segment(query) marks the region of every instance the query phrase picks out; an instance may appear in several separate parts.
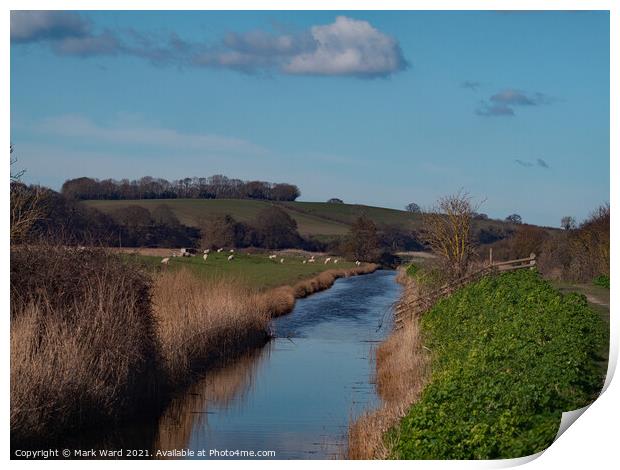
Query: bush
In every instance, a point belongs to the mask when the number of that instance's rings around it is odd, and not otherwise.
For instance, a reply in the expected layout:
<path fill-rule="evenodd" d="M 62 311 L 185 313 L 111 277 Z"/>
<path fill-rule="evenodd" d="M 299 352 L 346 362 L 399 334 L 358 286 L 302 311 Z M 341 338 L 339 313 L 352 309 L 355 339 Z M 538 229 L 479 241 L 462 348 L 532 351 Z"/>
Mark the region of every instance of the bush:
<path fill-rule="evenodd" d="M 489 277 L 466 287 L 438 303 L 422 317 L 422 326 L 425 344 L 433 353 L 431 378 L 419 401 L 412 406 L 397 428 L 391 432 L 394 441 L 393 456 L 406 459 L 483 459 L 520 457 L 542 451 L 551 444 L 558 430 L 562 412 L 582 407 L 591 402 L 603 383 L 603 372 L 596 363 L 596 353 L 603 341 L 603 328 L 600 318 L 588 307 L 585 297 L 577 294 L 561 295 L 532 270 L 521 271 Z"/>
<path fill-rule="evenodd" d="M 607 288 L 608 290 L 610 287 L 610 277 L 606 275 L 602 275 L 597 277 L 593 280 L 593 284 L 598 286 Z"/>

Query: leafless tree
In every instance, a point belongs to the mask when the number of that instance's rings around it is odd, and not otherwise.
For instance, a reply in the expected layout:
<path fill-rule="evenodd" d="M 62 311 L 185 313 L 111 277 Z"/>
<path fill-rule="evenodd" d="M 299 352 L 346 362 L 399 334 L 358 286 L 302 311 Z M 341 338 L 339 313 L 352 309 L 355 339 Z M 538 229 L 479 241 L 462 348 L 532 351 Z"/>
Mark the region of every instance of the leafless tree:
<path fill-rule="evenodd" d="M 472 234 L 472 220 L 480 204 L 473 204 L 470 194 L 461 190 L 455 194 L 442 197 L 438 200 L 435 207 L 423 213 L 423 225 L 422 238 L 436 255 L 444 262 L 448 275 L 452 277 L 459 277 L 465 274 L 473 256 L 475 243 Z"/>
<path fill-rule="evenodd" d="M 11 171 L 10 176 L 10 239 L 12 244 L 23 241 L 37 221 L 44 217 L 44 209 L 43 205 L 44 191 L 39 186 L 28 186 L 21 182 L 21 179 L 26 170 L 22 170 L 15 172 Z M 11 144 L 10 149 L 10 162 L 12 169 L 17 160 L 13 155 L 13 147 Z"/>

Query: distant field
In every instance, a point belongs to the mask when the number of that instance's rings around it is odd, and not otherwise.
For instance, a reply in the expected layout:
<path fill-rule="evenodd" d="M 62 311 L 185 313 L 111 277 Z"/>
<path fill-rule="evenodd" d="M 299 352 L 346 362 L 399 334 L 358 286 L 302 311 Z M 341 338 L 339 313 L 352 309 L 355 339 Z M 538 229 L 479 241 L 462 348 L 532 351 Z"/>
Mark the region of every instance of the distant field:
<path fill-rule="evenodd" d="M 373 220 L 378 226 L 395 225 L 410 230 L 420 229 L 422 216 L 404 211 L 392 209 L 360 205 L 313 202 L 275 202 L 254 200 L 216 199 L 149 199 L 145 200 L 90 200 L 82 203 L 108 213 L 115 209 L 132 205 L 139 205 L 151 210 L 160 205 L 167 205 L 184 225 L 199 227 L 200 220 L 215 214 L 229 214 L 239 221 L 252 222 L 260 210 L 273 205 L 281 207 L 297 221 L 299 231 L 303 236 L 330 237 L 347 234 L 351 223 L 361 215 L 365 215 Z M 477 227 L 505 227 L 505 223 L 488 219 L 487 221 L 474 221 Z"/>
<path fill-rule="evenodd" d="M 287 254 L 278 255 L 277 261 L 270 260 L 267 253 L 259 254 L 234 253 L 235 259 L 227 261 L 228 252 L 210 253 L 206 262 L 202 259 L 202 254 L 192 257 L 183 257 L 170 258 L 168 267 L 163 267 L 161 263 L 162 257 L 137 254 L 126 256 L 135 256 L 137 260 L 144 263 L 152 269 L 178 269 L 187 268 L 197 275 L 206 278 L 212 278 L 232 276 L 252 287 L 263 289 L 284 285 L 291 285 L 300 280 L 312 277 L 323 271 L 330 269 L 349 268 L 355 267 L 354 263 L 339 260 L 337 264 L 332 263 L 324 264 L 325 257 L 317 257 L 317 262 L 304 264 L 302 262 L 307 256 Z M 284 263 L 279 262 L 280 257 L 285 259 Z"/>

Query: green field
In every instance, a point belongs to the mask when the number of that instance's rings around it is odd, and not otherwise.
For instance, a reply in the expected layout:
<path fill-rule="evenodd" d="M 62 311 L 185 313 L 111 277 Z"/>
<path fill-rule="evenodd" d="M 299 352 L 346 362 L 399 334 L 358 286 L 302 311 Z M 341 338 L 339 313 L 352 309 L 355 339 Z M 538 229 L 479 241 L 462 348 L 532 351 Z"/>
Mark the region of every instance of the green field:
<path fill-rule="evenodd" d="M 108 213 L 119 208 L 131 205 L 139 205 L 152 211 L 157 206 L 166 205 L 175 213 L 182 224 L 198 227 L 201 220 L 215 214 L 229 214 L 240 222 L 252 222 L 260 210 L 273 205 L 281 207 L 297 221 L 299 233 L 304 236 L 329 237 L 347 234 L 351 223 L 359 216 L 365 215 L 373 220 L 378 226 L 396 225 L 412 231 L 421 227 L 421 215 L 393 209 L 361 205 L 312 202 L 279 202 L 242 199 L 145 199 L 143 200 L 89 200 L 82 203 Z M 504 222 L 489 220 L 476 222 L 476 227 L 505 227 Z"/>
<path fill-rule="evenodd" d="M 297 255 L 285 254 L 279 254 L 276 261 L 268 259 L 268 253 L 260 254 L 234 253 L 235 259 L 227 261 L 228 252 L 216 253 L 209 253 L 207 261 L 203 260 L 201 253 L 194 257 L 181 257 L 171 258 L 167 267 L 162 266 L 160 256 L 130 255 L 125 256 L 135 256 L 137 260 L 156 270 L 167 269 L 189 269 L 198 276 L 206 278 L 213 278 L 232 277 L 252 287 L 260 289 L 266 289 L 284 285 L 292 285 L 300 280 L 312 277 L 325 270 L 356 267 L 354 263 L 341 260 L 336 264 L 332 262 L 324 264 L 324 257 L 318 257 L 316 263 L 303 264 L 302 260 L 308 258 Z M 280 258 L 284 258 L 284 263 L 279 262 Z"/>

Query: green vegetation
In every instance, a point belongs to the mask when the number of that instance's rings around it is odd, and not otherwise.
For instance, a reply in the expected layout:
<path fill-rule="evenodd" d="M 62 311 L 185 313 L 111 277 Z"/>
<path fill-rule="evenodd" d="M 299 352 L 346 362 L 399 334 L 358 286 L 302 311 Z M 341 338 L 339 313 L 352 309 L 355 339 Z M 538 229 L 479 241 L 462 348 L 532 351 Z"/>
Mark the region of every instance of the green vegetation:
<path fill-rule="evenodd" d="M 593 283 L 594 285 L 610 289 L 610 277 L 607 275 L 601 275 L 594 278 Z"/>
<path fill-rule="evenodd" d="M 206 262 L 201 256 L 171 258 L 167 268 L 161 268 L 161 257 L 156 256 L 132 255 L 152 269 L 166 269 L 175 271 L 187 268 L 196 275 L 204 279 L 234 278 L 238 282 L 253 288 L 266 289 L 283 285 L 292 285 L 301 280 L 309 278 L 329 269 L 349 269 L 354 268 L 356 264 L 342 260 L 338 264 L 330 263 L 325 265 L 322 258 L 317 258 L 317 262 L 303 264 L 302 260 L 307 258 L 298 255 L 284 254 L 278 255 L 277 260 L 270 260 L 266 253 L 262 254 L 234 253 L 234 259 L 230 261 L 227 260 L 229 252 L 216 253 L 211 252 Z M 279 262 L 280 258 L 284 258 L 284 263 Z"/>
<path fill-rule="evenodd" d="M 543 450 L 551 444 L 557 432 L 562 412 L 582 407 L 591 402 L 602 386 L 604 373 L 596 357 L 604 340 L 604 326 L 600 318 L 588 305 L 584 296 L 573 293 L 562 295 L 534 271 L 523 270 L 485 278 L 440 301 L 421 318 L 425 346 L 432 351 L 432 375 L 418 402 L 413 405 L 397 427 L 388 434 L 393 442 L 392 457 L 406 459 L 471 459 L 510 458 L 529 455 Z"/>

